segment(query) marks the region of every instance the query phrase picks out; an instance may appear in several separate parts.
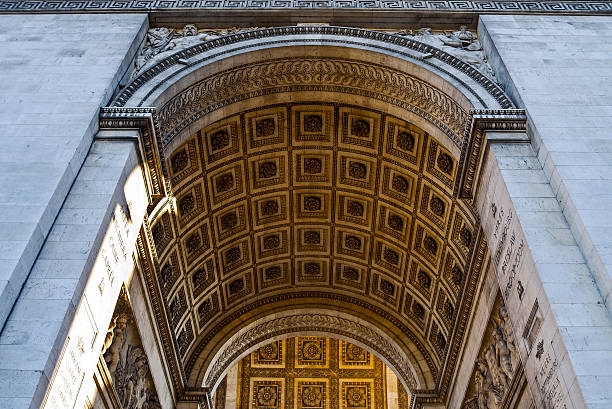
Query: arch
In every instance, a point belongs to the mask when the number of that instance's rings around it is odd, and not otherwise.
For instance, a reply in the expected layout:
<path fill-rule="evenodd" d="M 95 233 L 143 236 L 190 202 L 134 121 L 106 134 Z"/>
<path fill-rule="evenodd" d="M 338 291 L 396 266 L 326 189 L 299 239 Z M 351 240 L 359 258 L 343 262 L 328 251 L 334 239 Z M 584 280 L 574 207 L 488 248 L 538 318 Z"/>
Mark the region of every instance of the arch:
<path fill-rule="evenodd" d="M 355 29 L 301 27 L 259 30 L 224 37 L 180 51 L 144 72 L 115 99 L 114 105 L 155 105 L 159 116 L 161 147 L 168 160 L 166 176 L 176 197 L 151 217 L 152 235 L 155 240 L 163 276 L 165 268 L 180 270 L 165 290 L 171 318 L 186 376 L 186 388 L 214 387 L 228 365 L 240 356 L 231 345 L 238 339 L 250 348 L 265 342 L 266 332 L 248 331 L 258 322 L 266 329 L 277 327 L 272 337 L 296 333 L 287 325 L 292 321 L 312 323 L 319 331 L 346 337 L 383 357 L 398 374 L 409 391 L 433 400 L 447 392 L 487 247 L 481 238 L 479 220 L 472 206 L 456 198 L 457 168 L 473 108 L 505 108 L 513 106 L 498 86 L 471 66 L 433 47 L 398 36 Z M 253 261 L 264 231 L 251 227 L 243 238 L 246 250 L 237 250 L 251 271 L 240 275 L 224 270 L 222 258 L 233 249 L 226 238 L 220 238 L 217 210 L 240 203 L 238 198 L 205 205 L 211 215 L 183 222 L 176 218 L 193 182 L 174 177 L 180 172 L 173 168 L 177 152 L 182 152 L 179 162 L 195 166 L 201 176 L 200 195 L 212 194 L 213 179 L 234 161 L 244 161 L 244 170 L 253 164 L 254 151 L 247 151 L 247 136 L 241 135 L 227 162 L 210 164 L 203 138 L 216 127 L 231 128 L 231 120 L 240 131 L 248 133 L 246 120 L 256 111 L 283 111 L 285 115 L 294 115 L 299 107 L 326 105 L 334 112 L 332 135 L 340 135 L 339 113 L 372 119 L 378 134 L 373 148 L 352 152 L 375 161 L 380 176 L 385 160 L 388 122 L 414 133 L 414 170 L 418 187 L 424 174 L 438 197 L 437 212 L 442 212 L 436 228 L 417 217 L 416 196 L 409 205 L 393 203 L 398 215 L 410 208 L 411 215 L 401 220 L 411 231 L 400 239 L 385 242 L 372 235 L 369 239 L 368 260 L 361 297 L 337 284 L 332 274 L 342 268 L 360 264 L 349 256 L 337 264 L 331 253 L 325 282 L 330 286 L 290 285 L 260 293 L 262 269 Z M 406 244 L 404 269 L 399 278 L 379 272 L 373 279 L 374 243 L 397 249 Z M 421 270 L 430 270 L 436 290 L 427 295 L 398 292 L 392 302 L 372 292 L 384 279 L 404 290 L 411 280 L 419 280 Z M 214 251 L 215 284 L 190 300 L 196 269 L 205 269 L 209 252 Z M 329 311 L 338 311 L 351 329 L 366 324 L 392 334 L 374 341 L 354 332 L 324 327 L 327 322 L 340 323 Z M 411 262 L 414 242 L 436 234 L 441 231 L 434 261 Z M 184 249 L 196 235 L 198 246 L 208 240 L 222 245 L 209 246 L 190 261 Z M 427 297 L 427 323 L 409 318 L 411 308 Z M 230 285 L 235 278 L 241 279 L 237 292 L 254 299 L 228 303 Z M 285 231 L 280 229 L 275 241 L 298 234 L 292 221 Z M 439 168 L 442 152 L 451 162 L 448 176 L 440 175 Z M 286 259 L 290 270 L 301 268 L 295 254 Z M 403 166 L 401 154 L 388 162 L 398 170 Z M 323 144 L 330 153 L 347 149 Z M 279 257 L 263 261 L 262 268 L 274 261 L 283 264 Z M 302 148 L 316 150 L 316 145 L 306 141 Z M 458 281 L 453 288 L 455 268 L 460 269 Z M 244 187 L 252 182 L 239 174 Z M 328 237 L 335 242 L 338 231 L 334 230 Z M 243 208 L 251 212 L 250 197 Z M 338 173 L 333 155 L 333 178 Z M 312 309 L 319 303 L 315 313 L 306 313 L 304 309 Z M 381 344 L 392 345 L 389 353 Z M 368 221 L 373 231 L 380 227 Z M 375 192 L 371 203 L 379 203 Z M 303 311 L 296 315 L 285 315 L 292 311 Z M 329 190 L 335 195 L 343 189 Z M 199 323 L 203 311 L 207 318 Z M 423 53 L 433 54 L 424 60 Z"/>
<path fill-rule="evenodd" d="M 301 309 L 299 310 L 286 310 L 280 313 L 268 315 L 243 326 L 238 332 L 233 335 L 215 355 L 203 378 L 203 386 L 214 390 L 229 368 L 251 352 L 271 341 L 288 338 L 295 336 L 306 336 L 310 334 L 320 336 L 329 336 L 348 341 L 363 348 L 376 355 L 395 371 L 407 391 L 416 390 L 420 388 L 417 372 L 405 357 L 402 349 L 395 341 L 368 322 L 352 315 L 335 311 L 320 309 Z"/>

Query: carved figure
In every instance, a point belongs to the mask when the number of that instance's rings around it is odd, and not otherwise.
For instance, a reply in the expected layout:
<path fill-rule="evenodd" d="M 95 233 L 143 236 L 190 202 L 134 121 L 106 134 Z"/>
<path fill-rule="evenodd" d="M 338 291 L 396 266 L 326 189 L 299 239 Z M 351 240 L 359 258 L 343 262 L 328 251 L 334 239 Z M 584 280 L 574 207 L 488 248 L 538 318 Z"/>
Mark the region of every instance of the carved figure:
<path fill-rule="evenodd" d="M 488 409 L 488 400 L 489 390 L 491 386 L 487 365 L 485 361 L 480 359 L 476 362 L 475 379 L 477 390 L 477 396 L 476 396 L 479 409 Z"/>
<path fill-rule="evenodd" d="M 500 367 L 498 359 L 498 354 L 494 344 L 490 344 L 485 350 L 484 355 L 487 362 L 492 380 L 495 386 L 501 391 L 506 391 L 508 384 L 508 379 L 506 375 Z"/>
<path fill-rule="evenodd" d="M 125 337 L 128 320 L 127 314 L 123 313 L 118 315 L 115 319 L 116 324 L 110 347 L 109 346 L 104 356 L 109 371 L 111 375 L 115 373 L 120 358 L 120 354 Z"/>
<path fill-rule="evenodd" d="M 132 76 L 136 76 L 145 66 L 151 65 L 174 52 L 218 37 L 221 35 L 213 31 L 198 33 L 197 26 L 189 24 L 185 26 L 181 32 L 164 28 L 153 28 L 148 31 L 141 53 L 136 59 Z"/>
<path fill-rule="evenodd" d="M 511 360 L 511 354 L 503 335 L 503 332 L 501 328 L 498 327 L 494 329 L 493 338 L 495 343 L 495 347 L 497 355 L 497 359 L 501 370 L 506 376 L 507 380 L 512 379 L 513 375 L 513 368 Z"/>
<path fill-rule="evenodd" d="M 494 73 L 488 62 L 485 54 L 480 43 L 471 31 L 467 30 L 467 26 L 461 26 L 458 30 L 452 33 L 436 34 L 429 28 L 421 28 L 416 33 L 411 30 L 404 30 L 397 33 L 398 35 L 415 37 L 417 40 L 436 47 L 456 57 L 473 66 L 483 74 L 496 81 Z"/>
<path fill-rule="evenodd" d="M 501 329 L 503 334 L 504 339 L 508 348 L 510 352 L 510 356 L 513 370 L 516 369 L 518 363 L 520 359 L 518 349 L 515 343 L 511 326 L 509 319 L 507 309 L 503 303 L 499 308 L 498 313 L 500 321 L 498 325 Z"/>
<path fill-rule="evenodd" d="M 117 324 L 117 317 L 116 316 L 112 317 L 111 322 L 107 331 L 102 349 L 101 354 L 104 355 L 108 349 L 112 344 L 114 336 L 114 331 Z"/>

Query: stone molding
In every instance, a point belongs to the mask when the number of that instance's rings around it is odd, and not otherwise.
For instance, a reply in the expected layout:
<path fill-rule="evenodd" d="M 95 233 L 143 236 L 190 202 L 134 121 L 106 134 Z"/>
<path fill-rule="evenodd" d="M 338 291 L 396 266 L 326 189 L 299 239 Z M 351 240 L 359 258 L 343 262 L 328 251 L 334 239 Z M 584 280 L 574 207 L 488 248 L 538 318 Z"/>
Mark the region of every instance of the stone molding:
<path fill-rule="evenodd" d="M 148 12 L 178 10 L 216 10 L 220 9 L 235 10 L 261 10 L 270 9 L 275 10 L 310 9 L 389 10 L 438 13 L 443 12 L 484 13 L 506 14 L 530 12 L 544 14 L 606 14 L 612 12 L 612 4 L 602 0 L 566 1 L 500 0 L 496 1 L 458 0 L 424 0 L 420 1 L 400 0 L 241 0 L 144 0 L 140 1 L 124 0 L 110 0 L 106 1 L 92 0 L 26 1 L 0 0 L 0 12 L 59 12 L 63 11 L 120 12 Z"/>
<path fill-rule="evenodd" d="M 470 113 L 470 127 L 466 134 L 459 165 L 461 171 L 460 176 L 457 180 L 455 191 L 459 198 L 474 198 L 478 184 L 478 180 L 482 166 L 483 157 L 486 151 L 487 145 L 486 133 L 491 131 L 525 133 L 527 129 L 527 119 L 525 111 L 521 109 L 510 109 L 506 110 L 472 110 Z M 526 139 L 521 139 L 517 142 L 526 142 Z M 508 142 L 507 138 L 504 142 Z"/>
<path fill-rule="evenodd" d="M 233 362 L 240 358 L 243 353 L 260 343 L 277 336 L 306 331 L 322 331 L 349 337 L 369 347 L 385 358 L 398 373 L 402 380 L 413 392 L 418 386 L 409 363 L 404 357 L 404 353 L 398 348 L 371 328 L 355 320 L 333 314 L 317 313 L 305 313 L 280 317 L 275 317 L 264 322 L 259 323 L 234 338 L 231 343 L 226 345 L 213 364 L 205 379 L 205 387 L 213 387 L 221 377 L 225 369 Z"/>
<path fill-rule="evenodd" d="M 219 58 L 228 52 L 222 48 L 253 40 L 270 39 L 266 41 L 257 41 L 256 47 L 269 47 L 275 44 L 281 43 L 286 45 L 297 41 L 302 42 L 315 41 L 306 37 L 306 35 L 324 35 L 317 38 L 315 42 L 336 45 L 341 45 L 351 48 L 358 44 L 375 41 L 386 43 L 393 48 L 394 52 L 401 54 L 403 58 L 417 60 L 421 63 L 440 70 L 466 88 L 485 106 L 484 101 L 478 96 L 480 91 L 473 90 L 453 73 L 440 66 L 447 65 L 468 76 L 478 84 L 499 103 L 501 108 L 511 108 L 515 106 L 496 83 L 472 65 L 449 53 L 429 44 L 419 41 L 412 37 L 371 30 L 346 27 L 328 26 L 290 26 L 288 27 L 277 27 L 244 31 L 218 37 L 179 51 L 163 59 L 150 68 L 144 71 L 131 81 L 112 103 L 113 106 L 124 106 L 133 95 L 137 91 L 158 75 L 172 67 L 179 65 L 182 70 L 196 65 L 213 58 Z M 402 48 L 418 53 L 420 57 L 404 52 Z M 254 48 L 254 44 L 246 44 L 241 49 Z M 350 37 L 347 39 L 332 38 L 328 36 L 339 36 Z M 288 36 L 305 36 L 296 40 Z M 212 51 L 220 49 L 216 54 Z"/>
<path fill-rule="evenodd" d="M 101 107 L 99 115 L 99 127 L 100 131 L 111 130 L 137 129 L 139 133 L 138 144 L 142 163 L 147 165 L 143 167 L 149 201 L 149 204 L 154 204 L 166 196 L 167 190 L 164 182 L 165 166 L 165 162 L 162 151 L 158 148 L 160 144 L 159 136 L 160 132 L 155 108 L 143 107 L 134 108 L 116 107 Z M 105 136 L 97 139 L 117 139 L 112 136 Z"/>
<path fill-rule="evenodd" d="M 448 95 L 440 90 L 417 78 L 389 68 L 352 60 L 320 58 L 290 58 L 245 65 L 205 78 L 182 91 L 165 104 L 159 111 L 162 137 L 162 147 L 168 146 L 174 137 L 197 119 L 217 109 L 237 101 L 280 92 L 313 91 L 328 91 L 362 95 L 394 104 L 425 118 L 445 132 L 457 146 L 461 146 L 465 127 L 468 122 L 468 113 Z"/>

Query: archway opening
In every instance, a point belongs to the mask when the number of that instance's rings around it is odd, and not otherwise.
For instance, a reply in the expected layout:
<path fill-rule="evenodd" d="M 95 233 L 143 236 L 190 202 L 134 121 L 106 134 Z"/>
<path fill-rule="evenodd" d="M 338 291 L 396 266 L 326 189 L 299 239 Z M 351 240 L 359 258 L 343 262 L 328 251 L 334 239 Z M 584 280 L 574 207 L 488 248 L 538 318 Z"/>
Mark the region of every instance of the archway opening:
<path fill-rule="evenodd" d="M 218 364 L 222 372 L 230 370 L 233 360 L 219 364 L 218 356 L 241 330 L 270 316 L 301 308 L 355 316 L 386 336 L 408 363 L 401 380 L 413 395 L 434 403 L 448 392 L 486 252 L 477 215 L 471 203 L 457 198 L 460 159 L 471 107 L 484 105 L 479 92 L 465 93 L 459 90 L 487 85 L 487 80 L 467 72 L 452 74 L 447 68 L 456 63 L 447 55 L 440 75 L 434 74 L 422 63 L 404 60 L 395 51 L 374 52 L 375 42 L 351 48 L 325 45 L 308 46 L 310 32 L 289 46 L 275 39 L 274 46 L 253 51 L 232 43 L 226 59 L 203 60 L 183 72 L 172 67 L 162 75 L 179 76 L 171 87 L 160 80 L 147 90 L 128 90 L 143 103 L 154 100 L 160 114 L 161 142 L 171 197 L 151 215 L 151 231 L 160 267 L 159 279 L 187 388 L 215 388 L 222 377 L 206 378 Z M 500 97 L 490 94 L 484 99 L 493 106 Z"/>
<path fill-rule="evenodd" d="M 212 400 L 216 408 L 237 409 L 251 406 L 272 407 L 336 408 L 343 407 L 385 408 L 391 409 L 408 408 L 410 404 L 410 396 L 393 370 L 375 354 L 347 339 L 330 337 L 320 333 L 305 333 L 297 336 L 287 335 L 268 340 L 263 345 L 247 351 L 242 358 L 232 365 L 214 390 Z"/>

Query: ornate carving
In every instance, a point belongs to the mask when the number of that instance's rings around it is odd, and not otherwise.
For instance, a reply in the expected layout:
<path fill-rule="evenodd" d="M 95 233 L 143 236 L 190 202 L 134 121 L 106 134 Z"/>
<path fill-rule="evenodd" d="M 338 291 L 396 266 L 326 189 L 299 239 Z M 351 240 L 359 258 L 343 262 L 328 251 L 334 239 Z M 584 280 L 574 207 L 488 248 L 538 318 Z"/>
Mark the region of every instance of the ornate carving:
<path fill-rule="evenodd" d="M 180 172 L 186 168 L 189 162 L 188 153 L 184 150 L 180 150 L 174 154 L 171 158 L 171 166 L 172 170 L 175 174 Z"/>
<path fill-rule="evenodd" d="M 210 142 L 211 148 L 213 152 L 221 150 L 229 146 L 230 142 L 230 136 L 226 129 L 222 129 L 212 133 L 210 136 Z"/>
<path fill-rule="evenodd" d="M 496 305 L 500 305 L 491 315 L 479 356 L 476 362 L 476 366 L 471 383 L 468 389 L 468 396 L 462 406 L 466 409 L 502 409 L 505 398 L 509 391 L 512 381 L 520 366 L 520 360 L 517 353 L 511 328 L 508 328 L 507 313 L 503 302 L 499 296 Z"/>
<path fill-rule="evenodd" d="M 454 56 L 471 65 L 485 75 L 496 81 L 495 75 L 478 40 L 466 26 L 461 26 L 458 31 L 452 33 L 436 34 L 429 28 L 423 28 L 414 33 L 412 30 L 403 30 L 397 34 L 411 36 L 420 41 L 440 49 Z"/>
<path fill-rule="evenodd" d="M 280 236 L 277 234 L 274 234 L 266 236 L 263 239 L 263 249 L 268 250 L 280 247 L 281 242 L 280 240 Z"/>
<path fill-rule="evenodd" d="M 309 262 L 304 264 L 304 274 L 307 275 L 312 276 L 316 276 L 320 275 L 321 268 L 319 264 L 313 262 Z"/>
<path fill-rule="evenodd" d="M 273 118 L 263 118 L 265 119 L 255 120 L 255 138 L 263 138 L 268 137 L 274 135 L 276 126 L 275 127 L 275 122 Z"/>
<path fill-rule="evenodd" d="M 313 212 L 316 211 L 320 211 L 322 203 L 321 202 L 321 198 L 317 196 L 304 196 L 303 199 L 303 204 L 304 210 Z"/>
<path fill-rule="evenodd" d="M 366 120 L 357 118 L 353 118 L 350 125 L 351 133 L 354 137 L 355 136 L 362 138 L 368 138 L 370 135 L 370 123 Z"/>
<path fill-rule="evenodd" d="M 397 136 L 396 143 L 399 148 L 405 151 L 411 152 L 414 148 L 415 144 L 415 137 L 411 134 L 408 132 L 404 131 L 400 131 Z"/>
<path fill-rule="evenodd" d="M 438 245 L 436 241 L 430 236 L 426 234 L 423 240 L 423 247 L 424 247 L 426 251 L 433 255 L 436 255 L 438 250 Z"/>
<path fill-rule="evenodd" d="M 311 133 L 319 133 L 323 131 L 323 119 L 321 115 L 317 114 L 308 114 L 304 116 L 304 122 L 303 131 Z"/>
<path fill-rule="evenodd" d="M 282 271 L 280 266 L 270 266 L 272 267 L 267 267 L 265 270 L 265 279 L 268 280 L 275 280 L 281 278 L 282 274 Z"/>
<path fill-rule="evenodd" d="M 433 194 L 430 200 L 429 205 L 429 206 L 431 210 L 436 216 L 440 217 L 444 217 L 445 209 L 446 206 L 443 200 L 438 197 L 434 195 Z"/>
<path fill-rule="evenodd" d="M 421 269 L 420 268 L 417 274 L 417 281 L 422 287 L 426 289 L 430 289 L 431 287 L 432 282 L 431 278 L 426 272 Z"/>
<path fill-rule="evenodd" d="M 470 113 L 470 124 L 466 139 L 463 144 L 461 157 L 460 172 L 461 177 L 457 179 L 455 188 L 460 198 L 471 198 L 479 176 L 483 153 L 487 142 L 485 138 L 486 131 L 505 131 L 509 132 L 522 133 L 526 132 L 526 125 L 527 119 L 524 110 L 514 109 L 508 109 L 504 110 L 472 110 Z M 491 208 L 493 213 L 497 213 L 497 206 Z"/>
<path fill-rule="evenodd" d="M 399 264 L 399 258 L 400 258 L 399 254 L 395 251 L 389 248 L 385 248 L 384 252 L 383 253 L 383 259 L 387 262 L 391 264 L 395 265 Z"/>
<path fill-rule="evenodd" d="M 392 188 L 397 191 L 403 194 L 405 194 L 409 193 L 409 189 L 410 185 L 408 181 L 405 177 L 398 175 L 394 175 L 392 179 Z"/>
<path fill-rule="evenodd" d="M 225 230 L 229 230 L 237 226 L 238 222 L 238 216 L 236 211 L 231 211 L 221 216 L 220 219 L 221 228 Z"/>
<path fill-rule="evenodd" d="M 230 282 L 228 287 L 229 289 L 230 294 L 236 294 L 243 290 L 244 288 L 244 281 L 242 278 L 238 279 L 237 279 Z"/>
<path fill-rule="evenodd" d="M 395 285 L 389 281 L 381 278 L 379 283 L 379 287 L 382 292 L 386 295 L 391 296 L 393 296 L 395 292 Z"/>
<path fill-rule="evenodd" d="M 441 152 L 438 156 L 436 162 L 439 169 L 450 176 L 452 174 L 453 166 L 453 162 L 454 164 L 452 157 L 448 154 L 444 152 Z"/>
<path fill-rule="evenodd" d="M 355 268 L 351 267 L 345 267 L 343 270 L 343 277 L 348 280 L 355 281 L 359 281 L 359 273 Z"/>
<path fill-rule="evenodd" d="M 187 253 L 196 253 L 199 249 L 202 243 L 201 238 L 198 232 L 196 232 L 189 236 L 185 242 L 186 248 Z"/>
<path fill-rule="evenodd" d="M 264 62 L 235 68 L 205 79 L 178 94 L 160 109 L 160 118 L 163 125 L 164 146 L 194 118 L 206 114 L 213 106 L 217 108 L 230 98 L 235 102 L 237 98 L 236 91 L 241 89 L 245 98 L 260 92 L 273 92 L 276 86 L 279 90 L 312 88 L 323 90 L 345 90 L 349 92 L 364 92 L 402 106 L 428 119 L 445 131 L 457 144 L 461 144 L 468 117 L 466 112 L 449 96 L 421 80 L 390 68 L 346 60 L 336 59 L 306 59 L 302 58 L 286 59 L 280 61 Z M 354 119 L 351 126 L 359 135 L 363 135 L 369 125 L 366 120 Z M 427 103 L 432 99 L 437 103 Z M 351 90 L 345 88 L 351 85 Z"/>
<path fill-rule="evenodd" d="M 181 215 L 185 215 L 189 213 L 193 210 L 194 210 L 196 206 L 195 199 L 191 193 L 181 198 L 178 204 Z"/>
<path fill-rule="evenodd" d="M 358 162 L 354 162 L 354 161 L 350 163 L 349 168 L 349 176 L 356 179 L 365 179 L 367 175 L 367 168 L 365 164 Z"/>
<path fill-rule="evenodd" d="M 309 230 L 304 233 L 304 242 L 305 244 L 316 245 L 321 243 L 321 237 L 320 232 L 316 231 Z"/>
<path fill-rule="evenodd" d="M 415 316 L 421 320 L 424 320 L 425 315 L 425 311 L 423 307 L 420 303 L 416 302 L 415 301 L 412 305 L 412 312 Z"/>
<path fill-rule="evenodd" d="M 303 168 L 304 173 L 309 174 L 320 174 L 322 171 L 322 162 L 320 159 L 316 158 L 305 158 L 304 161 L 304 170 Z"/>
<path fill-rule="evenodd" d="M 354 235 L 349 234 L 345 236 L 344 245 L 345 247 L 349 249 L 358 251 L 361 249 L 362 243 L 360 238 Z"/>
<path fill-rule="evenodd" d="M 277 166 L 275 162 L 271 161 L 267 161 L 262 163 L 258 166 L 258 174 L 259 178 L 269 178 L 273 177 L 277 175 Z"/>
<path fill-rule="evenodd" d="M 272 334 L 297 333 L 313 328 L 347 336 L 375 350 L 391 364 L 410 388 L 415 388 L 416 382 L 412 375 L 411 368 L 402 351 L 376 331 L 356 321 L 334 315 L 316 314 L 307 313 L 273 318 L 261 324 L 244 331 L 223 348 L 216 361 L 212 363 L 211 368 L 206 377 L 205 386 L 214 386 L 224 370 L 246 350 L 263 340 L 268 339 Z M 303 347 L 308 357 L 317 358 L 322 352 L 313 341 L 312 350 Z"/>
<path fill-rule="evenodd" d="M 262 202 L 261 208 L 261 212 L 263 216 L 271 216 L 276 214 L 279 212 L 279 208 L 278 203 L 276 200 L 267 200 Z"/>
<path fill-rule="evenodd" d="M 226 264 L 233 264 L 239 262 L 242 257 L 242 253 L 240 247 L 241 246 L 235 246 L 226 251 L 225 256 Z"/>
<path fill-rule="evenodd" d="M 219 176 L 215 179 L 215 184 L 217 193 L 220 193 L 225 192 L 231 190 L 234 186 L 234 176 L 230 173 L 226 173 Z"/>
<path fill-rule="evenodd" d="M 549 14 L 603 14 L 612 11 L 612 5 L 598 0 L 584 0 L 580 1 L 566 0 L 545 1 L 519 0 L 499 0 L 495 1 L 487 0 L 463 0 L 459 1 L 447 0 L 422 0 L 415 4 L 411 3 L 403 4 L 402 12 L 434 12 L 437 17 L 442 9 L 450 13 L 480 13 L 484 11 L 497 14 L 511 14 L 527 12 Z M 325 0 L 312 3 L 306 3 L 296 0 L 290 0 L 281 3 L 269 0 L 265 0 L 255 3 L 237 3 L 232 1 L 185 3 L 178 0 L 157 0 L 152 2 L 142 3 L 106 3 L 96 4 L 96 11 L 118 12 L 133 11 L 143 12 L 175 10 L 184 12 L 194 9 L 243 9 L 260 10 L 279 9 L 283 10 L 292 9 L 364 9 L 363 3 L 357 0 Z M 0 2 L 0 9 L 11 12 L 41 12 L 74 11 L 85 12 L 91 10 L 92 4 L 63 0 L 53 3 L 5 0 Z M 368 9 L 393 11 L 397 10 L 397 4 L 378 0 L 368 4 Z"/>
<path fill-rule="evenodd" d="M 452 281 L 456 286 L 460 286 L 462 282 L 463 278 L 463 272 L 459 266 L 455 265 L 451 268 L 451 277 Z"/>
<path fill-rule="evenodd" d="M 471 244 L 472 240 L 472 234 L 470 230 L 464 225 L 465 226 L 462 226 L 459 232 L 459 238 L 462 245 L 469 248 Z"/>
<path fill-rule="evenodd" d="M 365 210 L 364 205 L 360 202 L 353 200 L 348 200 L 347 203 L 347 207 L 346 209 L 347 213 L 353 216 L 359 217 L 363 217 L 364 215 Z"/>
<path fill-rule="evenodd" d="M 391 214 L 393 215 L 388 215 L 388 226 L 397 231 L 402 231 L 404 226 L 404 222 L 402 218 L 400 216 Z"/>

